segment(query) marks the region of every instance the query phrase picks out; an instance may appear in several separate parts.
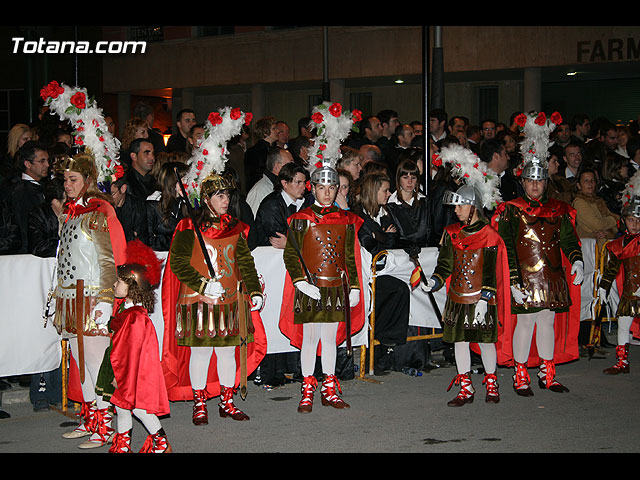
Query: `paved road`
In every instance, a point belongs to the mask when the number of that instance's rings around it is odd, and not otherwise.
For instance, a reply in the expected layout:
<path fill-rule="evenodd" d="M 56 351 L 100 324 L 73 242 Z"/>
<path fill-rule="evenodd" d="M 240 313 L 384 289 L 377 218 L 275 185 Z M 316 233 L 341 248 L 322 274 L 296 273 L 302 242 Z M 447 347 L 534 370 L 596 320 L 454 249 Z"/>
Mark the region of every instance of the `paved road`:
<path fill-rule="evenodd" d="M 341 411 L 321 406 L 318 391 L 313 413 L 306 415 L 296 413 L 300 384 L 294 383 L 269 391 L 250 383 L 247 401 L 237 400 L 238 405 L 252 418 L 246 423 L 217 417 L 216 399 L 209 401 L 210 425 L 197 427 L 191 424 L 191 402 L 171 403 L 171 415 L 161 420 L 175 452 L 297 452 L 326 452 L 451 453 L 466 452 L 489 453 L 552 452 L 640 453 L 640 422 L 638 411 L 640 396 L 640 346 L 631 346 L 631 374 L 606 377 L 600 371 L 613 363 L 613 349 L 606 349 L 609 359 L 582 359 L 557 367 L 558 379 L 571 389 L 570 393 L 560 394 L 535 388 L 533 398 L 517 397 L 511 387 L 511 369 L 498 369 L 502 400 L 498 405 L 485 403 L 481 374 L 473 375 L 473 381 L 477 391 L 475 403 L 459 408 L 446 407 L 446 402 L 456 395 L 455 387 L 449 392 L 445 391 L 455 373 L 454 367 L 440 368 L 416 378 L 397 372 L 376 379 L 384 381 L 379 384 L 356 379 L 343 382 L 343 398 L 352 405 L 350 409 Z M 2 406 L 12 417 L 0 421 L 0 453 L 107 453 L 107 447 L 87 451 L 76 448 L 82 440 L 65 440 L 60 435 L 74 427 L 73 420 L 56 411 L 33 412 L 29 403 L 7 404 Z M 147 435 L 140 423 L 134 423 L 133 447 L 139 449 Z"/>

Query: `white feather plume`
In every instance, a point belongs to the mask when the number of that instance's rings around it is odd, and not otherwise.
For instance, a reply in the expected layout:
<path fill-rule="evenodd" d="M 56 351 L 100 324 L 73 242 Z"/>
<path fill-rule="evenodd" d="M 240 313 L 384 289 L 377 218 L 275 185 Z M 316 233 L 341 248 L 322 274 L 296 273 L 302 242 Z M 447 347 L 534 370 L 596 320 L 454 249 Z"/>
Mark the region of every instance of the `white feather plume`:
<path fill-rule="evenodd" d="M 71 87 L 63 83 L 59 84 L 54 81 L 40 91 L 46 106 L 63 120 L 69 121 L 73 130 L 75 145 L 84 146 L 93 154 L 98 172 L 98 183 L 110 182 L 116 179 L 116 172 L 123 173 L 119 160 L 120 141 L 109 132 L 102 110 L 97 105 L 94 99 L 88 96 L 86 89 L 78 87 Z M 72 97 L 78 94 L 85 97 L 85 108 L 79 108 L 72 103 Z M 54 96 L 47 95 L 55 90 Z"/>
<path fill-rule="evenodd" d="M 454 144 L 442 148 L 437 156 L 443 163 L 447 163 L 451 165 L 451 175 L 461 183 L 472 186 L 481 194 L 483 206 L 492 211 L 502 199 L 499 189 L 500 185 L 500 179 L 495 173 L 488 169 L 486 163 L 481 161 L 472 151 L 458 144 Z"/>

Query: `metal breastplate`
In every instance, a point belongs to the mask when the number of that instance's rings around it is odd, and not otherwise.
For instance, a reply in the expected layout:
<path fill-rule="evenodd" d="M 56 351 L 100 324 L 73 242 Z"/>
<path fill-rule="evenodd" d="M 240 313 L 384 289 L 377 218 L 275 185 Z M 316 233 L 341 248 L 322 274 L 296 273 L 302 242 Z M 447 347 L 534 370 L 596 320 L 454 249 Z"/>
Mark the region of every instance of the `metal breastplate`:
<path fill-rule="evenodd" d="M 317 286 L 337 286 L 341 285 L 341 272 L 345 271 L 346 267 L 345 261 L 346 231 L 347 226 L 344 224 L 310 224 L 304 239 L 302 249 L 302 255 L 309 271 L 317 280 Z"/>
<path fill-rule="evenodd" d="M 560 245 L 560 230 L 562 217 L 533 217 L 520 212 L 521 219 L 516 246 L 516 251 L 524 290 L 525 289 L 532 293 L 526 300 L 526 305 L 535 307 L 558 308 L 570 305 L 566 281 L 566 276 L 562 262 L 562 253 Z"/>

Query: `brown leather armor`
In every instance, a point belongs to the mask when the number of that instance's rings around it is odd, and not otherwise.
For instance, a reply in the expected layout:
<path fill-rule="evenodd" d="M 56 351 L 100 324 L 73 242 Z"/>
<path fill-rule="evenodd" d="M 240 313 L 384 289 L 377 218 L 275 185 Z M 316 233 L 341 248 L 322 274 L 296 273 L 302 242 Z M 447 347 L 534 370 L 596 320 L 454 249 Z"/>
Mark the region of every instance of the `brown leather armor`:
<path fill-rule="evenodd" d="M 623 270 L 625 273 L 623 283 L 622 295 L 634 299 L 634 293 L 640 286 L 640 262 L 640 257 L 634 255 L 633 257 L 622 259 Z"/>
<path fill-rule="evenodd" d="M 462 250 L 455 248 L 453 250 L 453 270 L 451 275 L 449 291 L 448 294 L 453 302 L 461 304 L 475 304 L 481 299 L 481 290 L 483 286 L 483 270 L 484 260 L 483 249 L 469 250 Z M 496 304 L 496 299 L 494 295 L 488 302 L 491 305 Z"/>
<path fill-rule="evenodd" d="M 203 295 L 191 289 L 186 284 L 181 283 L 178 297 L 176 313 L 176 338 L 188 337 L 192 334 L 191 327 L 195 325 L 194 335 L 199 338 L 231 335 L 237 335 L 239 326 L 237 304 L 238 298 L 238 281 L 240 277 L 235 256 L 235 250 L 239 235 L 215 239 L 204 236 L 203 237 L 211 262 L 220 282 L 224 288 L 224 295 L 216 301 L 214 306 L 203 303 Z M 203 277 L 210 278 L 208 268 L 202 251 L 198 242 L 194 242 L 190 263 Z"/>
<path fill-rule="evenodd" d="M 346 271 L 346 264 L 343 252 L 346 250 L 346 224 L 311 224 L 305 236 L 302 248 L 302 255 L 309 270 L 316 280 L 317 287 L 334 287 L 342 285 L 341 272 Z"/>
<path fill-rule="evenodd" d="M 567 295 L 568 291 L 565 272 L 562 262 L 562 252 L 560 246 L 560 232 L 562 217 L 533 217 L 521 212 L 521 219 L 516 246 L 516 252 L 522 280 L 522 288 L 530 292 L 525 302 L 525 306 L 540 307 L 554 309 L 570 306 L 570 300 Z"/>

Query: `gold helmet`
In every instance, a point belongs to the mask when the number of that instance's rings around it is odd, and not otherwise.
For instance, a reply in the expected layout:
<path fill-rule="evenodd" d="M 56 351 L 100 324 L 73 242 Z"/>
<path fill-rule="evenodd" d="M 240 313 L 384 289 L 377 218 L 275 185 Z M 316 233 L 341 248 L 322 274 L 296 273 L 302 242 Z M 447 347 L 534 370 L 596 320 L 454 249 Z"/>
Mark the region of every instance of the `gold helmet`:
<path fill-rule="evenodd" d="M 65 156 L 60 158 L 56 163 L 56 172 L 62 174 L 66 171 L 78 172 L 87 178 L 90 178 L 97 182 L 98 176 L 97 168 L 94 157 L 91 153 L 85 152 L 81 152 L 71 156 Z"/>
<path fill-rule="evenodd" d="M 231 173 L 225 173 L 219 174 L 215 172 L 211 172 L 201 183 L 200 194 L 209 196 L 223 190 L 232 190 L 237 188 L 235 180 Z"/>

